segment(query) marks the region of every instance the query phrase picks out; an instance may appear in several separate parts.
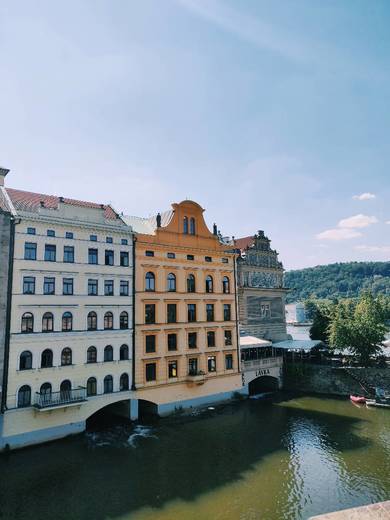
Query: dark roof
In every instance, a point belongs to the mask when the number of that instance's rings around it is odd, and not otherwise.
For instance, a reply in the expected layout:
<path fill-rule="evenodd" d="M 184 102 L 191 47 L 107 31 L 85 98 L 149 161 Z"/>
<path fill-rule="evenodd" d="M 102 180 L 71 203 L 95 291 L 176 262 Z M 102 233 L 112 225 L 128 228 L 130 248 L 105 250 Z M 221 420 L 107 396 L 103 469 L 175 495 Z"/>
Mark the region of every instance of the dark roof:
<path fill-rule="evenodd" d="M 244 250 L 254 243 L 254 239 L 253 236 L 248 236 L 246 237 L 235 239 L 235 246 L 237 249 Z"/>

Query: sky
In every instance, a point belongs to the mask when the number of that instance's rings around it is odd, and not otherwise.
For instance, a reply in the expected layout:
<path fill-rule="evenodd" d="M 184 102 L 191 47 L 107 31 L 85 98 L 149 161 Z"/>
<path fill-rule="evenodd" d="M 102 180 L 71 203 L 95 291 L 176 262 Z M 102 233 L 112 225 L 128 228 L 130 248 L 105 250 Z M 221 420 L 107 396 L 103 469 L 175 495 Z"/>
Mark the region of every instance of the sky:
<path fill-rule="evenodd" d="M 335 262 L 390 259 L 390 2 L 386 0 L 141 0 L 80 0 L 55 1 L 6 0 L 0 3 L 0 165 L 11 170 L 5 182 L 9 187 L 112 204 L 117 211 L 145 217 L 170 208 L 170 204 L 189 198 L 202 204 L 209 227 L 216 222 L 224 235 L 242 237 L 264 229 L 287 270 Z"/>

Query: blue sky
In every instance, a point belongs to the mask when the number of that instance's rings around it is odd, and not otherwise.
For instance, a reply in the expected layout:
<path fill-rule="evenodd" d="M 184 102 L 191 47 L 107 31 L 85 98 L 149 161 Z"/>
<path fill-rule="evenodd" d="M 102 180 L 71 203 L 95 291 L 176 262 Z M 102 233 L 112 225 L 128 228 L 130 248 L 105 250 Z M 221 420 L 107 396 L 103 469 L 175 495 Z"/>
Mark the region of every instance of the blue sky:
<path fill-rule="evenodd" d="M 386 0 L 339 0 L 267 0 L 203 0 L 29 1 L 18 0 L 0 3 L 0 165 L 11 169 L 6 185 L 12 187 L 90 200 L 111 202 L 119 211 L 144 216 L 169 208 L 169 204 L 190 197 L 206 208 L 206 219 L 210 225 L 216 221 L 224 234 L 240 237 L 264 228 L 287 269 L 348 260 L 388 260 L 390 256 L 390 117 L 390 3 Z"/>

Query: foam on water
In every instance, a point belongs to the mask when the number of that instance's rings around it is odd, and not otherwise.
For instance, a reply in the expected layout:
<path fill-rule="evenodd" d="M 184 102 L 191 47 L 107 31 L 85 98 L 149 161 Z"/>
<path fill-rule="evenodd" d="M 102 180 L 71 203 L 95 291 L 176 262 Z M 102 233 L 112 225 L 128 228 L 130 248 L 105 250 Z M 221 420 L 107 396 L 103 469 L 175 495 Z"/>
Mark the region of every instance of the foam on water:
<path fill-rule="evenodd" d="M 134 429 L 134 431 L 128 438 L 127 442 L 131 447 L 136 448 L 137 446 L 137 441 L 141 438 L 149 438 L 158 439 L 158 437 L 152 433 L 153 429 L 152 428 L 140 425 L 137 425 Z"/>

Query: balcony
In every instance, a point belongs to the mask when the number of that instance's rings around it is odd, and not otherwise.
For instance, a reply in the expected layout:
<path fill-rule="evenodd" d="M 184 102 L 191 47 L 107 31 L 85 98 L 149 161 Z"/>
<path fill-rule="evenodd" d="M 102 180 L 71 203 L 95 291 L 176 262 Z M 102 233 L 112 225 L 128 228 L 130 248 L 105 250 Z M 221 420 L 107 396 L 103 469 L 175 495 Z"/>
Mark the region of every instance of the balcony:
<path fill-rule="evenodd" d="M 186 381 L 189 383 L 194 383 L 198 385 L 204 384 L 205 380 L 206 380 L 206 376 L 205 372 L 201 371 L 190 371 L 187 376 Z"/>
<path fill-rule="evenodd" d="M 79 388 L 64 391 L 43 393 L 43 394 L 37 392 L 34 407 L 40 411 L 44 411 L 49 410 L 56 408 L 62 408 L 66 407 L 79 405 L 87 400 L 86 391 L 86 387 L 77 387 Z"/>

